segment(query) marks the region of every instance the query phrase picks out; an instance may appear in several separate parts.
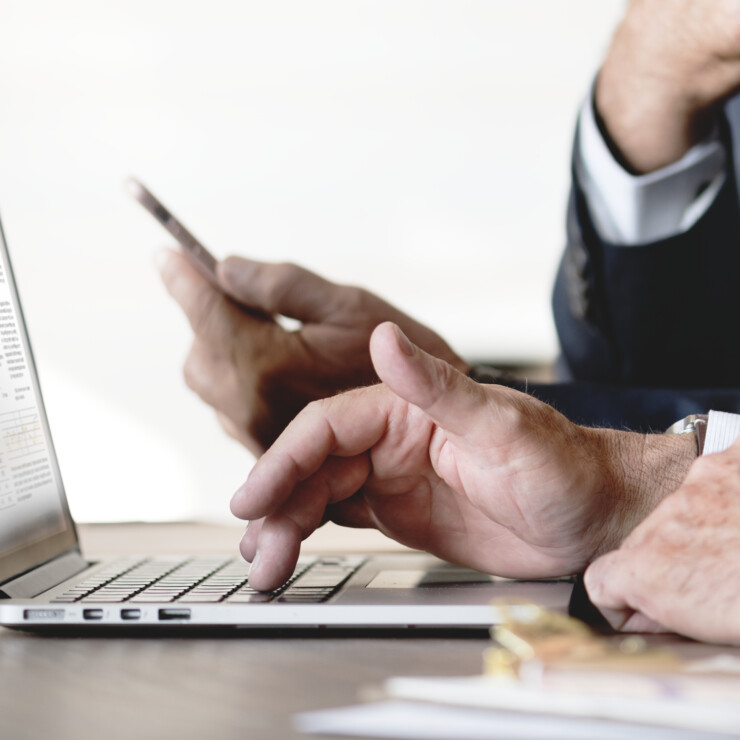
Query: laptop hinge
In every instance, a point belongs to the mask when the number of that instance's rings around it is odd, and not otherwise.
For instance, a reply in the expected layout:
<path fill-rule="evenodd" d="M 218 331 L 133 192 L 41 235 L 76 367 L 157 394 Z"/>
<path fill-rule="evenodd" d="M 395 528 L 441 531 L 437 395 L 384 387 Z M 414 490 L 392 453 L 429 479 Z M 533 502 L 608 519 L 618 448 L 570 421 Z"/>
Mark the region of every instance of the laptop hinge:
<path fill-rule="evenodd" d="M 49 589 L 87 568 L 89 564 L 82 556 L 79 551 L 69 551 L 11 581 L 6 582 L 0 589 L 0 593 L 9 598 L 32 598 Z"/>

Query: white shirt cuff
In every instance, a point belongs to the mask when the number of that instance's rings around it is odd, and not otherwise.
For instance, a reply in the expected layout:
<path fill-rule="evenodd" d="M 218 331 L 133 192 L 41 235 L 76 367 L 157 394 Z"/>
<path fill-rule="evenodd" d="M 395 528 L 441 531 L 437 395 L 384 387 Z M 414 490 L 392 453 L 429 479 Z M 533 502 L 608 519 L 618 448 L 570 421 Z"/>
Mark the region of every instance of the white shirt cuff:
<path fill-rule="evenodd" d="M 730 447 L 737 438 L 740 437 L 740 415 L 731 413 L 711 410 L 709 411 L 703 451 L 704 455 L 720 452 Z"/>
<path fill-rule="evenodd" d="M 601 239 L 620 246 L 635 246 L 668 238 L 683 233 L 692 227 L 711 205 L 724 181 L 726 154 L 717 130 L 706 140 L 694 146 L 679 160 L 659 170 L 643 175 L 631 175 L 616 161 L 605 142 L 596 122 L 590 94 L 581 108 L 575 151 L 575 164 L 579 180 L 588 200 L 593 223 Z"/>

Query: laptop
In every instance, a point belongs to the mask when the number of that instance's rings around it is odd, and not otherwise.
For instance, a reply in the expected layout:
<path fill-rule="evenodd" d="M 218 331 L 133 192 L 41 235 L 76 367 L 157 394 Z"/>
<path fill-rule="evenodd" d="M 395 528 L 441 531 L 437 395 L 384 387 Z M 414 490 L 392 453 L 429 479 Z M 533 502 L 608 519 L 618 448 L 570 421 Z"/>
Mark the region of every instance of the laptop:
<path fill-rule="evenodd" d="M 70 514 L 3 231 L 0 224 L 0 626 L 33 631 L 80 630 L 91 633 L 106 628 L 141 629 L 245 629 L 322 628 L 394 629 L 401 628 L 484 629 L 501 620 L 504 610 L 491 602 L 528 602 L 566 612 L 572 584 L 566 581 L 522 582 L 498 578 L 444 562 L 422 552 L 302 556 L 289 581 L 271 593 L 258 592 L 249 585 L 249 565 L 235 552 L 233 557 L 141 556 L 88 561 L 81 551 L 74 522 Z"/>

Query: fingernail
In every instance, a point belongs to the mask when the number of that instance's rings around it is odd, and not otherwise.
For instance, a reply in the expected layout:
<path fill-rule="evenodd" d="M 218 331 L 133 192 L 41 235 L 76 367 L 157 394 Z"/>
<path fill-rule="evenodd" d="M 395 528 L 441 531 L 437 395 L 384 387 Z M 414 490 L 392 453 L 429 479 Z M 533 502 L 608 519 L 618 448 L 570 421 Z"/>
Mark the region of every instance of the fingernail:
<path fill-rule="evenodd" d="M 402 352 L 408 356 L 412 356 L 414 353 L 414 348 L 411 342 L 399 327 L 395 325 L 395 329 L 397 337 L 398 345 Z"/>

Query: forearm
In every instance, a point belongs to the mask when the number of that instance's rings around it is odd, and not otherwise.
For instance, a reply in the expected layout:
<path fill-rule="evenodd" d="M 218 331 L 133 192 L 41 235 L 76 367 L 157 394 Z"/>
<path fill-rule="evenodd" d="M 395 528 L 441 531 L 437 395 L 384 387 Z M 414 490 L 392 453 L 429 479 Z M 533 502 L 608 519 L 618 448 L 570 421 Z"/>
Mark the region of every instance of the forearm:
<path fill-rule="evenodd" d="M 698 453 L 695 434 L 638 434 L 606 429 L 591 429 L 593 448 L 601 463 L 602 495 L 612 502 L 611 513 L 603 528 L 604 537 L 594 557 L 618 548 L 631 531 L 647 517 L 664 499 L 681 485 Z"/>
<path fill-rule="evenodd" d="M 678 160 L 705 136 L 714 123 L 717 112 L 714 108 L 697 108 L 697 101 L 691 100 L 681 88 L 667 85 L 665 78 L 625 74 L 621 59 L 610 57 L 600 71 L 595 88 L 595 99 L 599 122 L 619 159 L 632 173 L 648 173 L 662 168 Z"/>
<path fill-rule="evenodd" d="M 719 113 L 721 102 L 737 83 L 737 65 L 731 57 L 736 52 L 730 31 L 737 23 L 732 9 L 702 7 L 701 3 L 668 6 L 659 3 L 633 2 L 614 36 L 596 84 L 595 101 L 601 124 L 626 167 L 637 174 L 651 172 L 678 160 L 705 134 Z"/>

